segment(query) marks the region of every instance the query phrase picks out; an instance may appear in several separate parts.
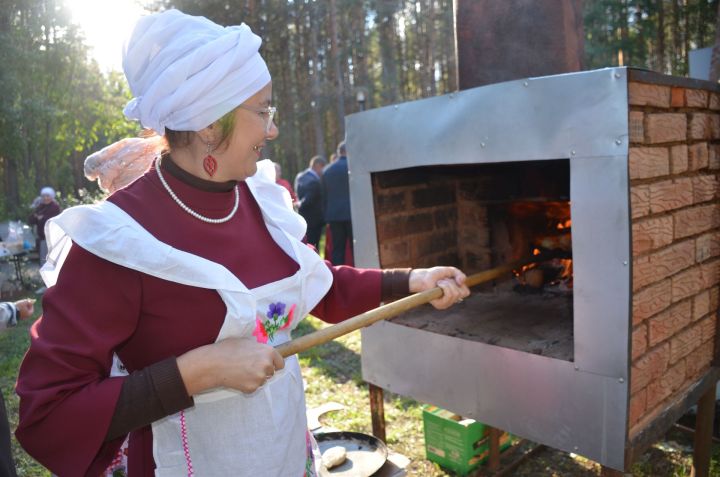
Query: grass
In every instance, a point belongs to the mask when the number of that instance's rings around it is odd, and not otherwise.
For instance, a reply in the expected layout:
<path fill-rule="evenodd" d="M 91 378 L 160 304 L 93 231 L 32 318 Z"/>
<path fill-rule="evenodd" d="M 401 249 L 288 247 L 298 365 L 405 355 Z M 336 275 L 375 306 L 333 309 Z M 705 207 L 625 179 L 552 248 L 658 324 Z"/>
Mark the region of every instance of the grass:
<path fill-rule="evenodd" d="M 19 400 L 14 391 L 15 384 L 19 367 L 26 350 L 29 345 L 29 328 L 41 312 L 40 300 L 35 304 L 36 312 L 33 319 L 21 321 L 16 327 L 7 329 L 0 334 L 0 377 L 0 387 L 4 397 L 11 429 L 15 429 L 17 425 Z M 50 473 L 23 451 L 13 436 L 12 441 L 14 457 L 18 476 L 39 477 L 49 477 Z"/>
<path fill-rule="evenodd" d="M 323 426 L 371 434 L 371 423 L 367 383 L 362 380 L 360 366 L 360 332 L 354 332 L 330 343 L 316 347 L 299 355 L 306 385 L 306 398 L 309 409 L 330 401 L 335 401 L 345 406 L 344 410 L 329 413 L 320 418 Z M 452 475 L 425 459 L 421 403 L 385 391 L 385 413 L 389 448 L 409 458 L 411 463 L 407 470 L 409 476 L 436 477 Z M 657 443 L 636 462 L 632 469 L 633 477 L 684 477 L 690 475 L 692 448 L 691 438 L 686 434 L 672 430 L 662 442 Z M 33 321 L 29 320 L 0 334 L 0 387 L 4 394 L 12 429 L 17 425 L 18 400 L 13 390 L 18 368 L 29 343 L 28 331 Z M 555 450 L 545 450 L 518 468 L 512 475 L 519 477 L 544 476 L 587 477 L 600 475 L 600 469 L 597 464 L 581 457 Z M 49 477 L 50 473 L 25 453 L 13 438 L 13 452 L 20 476 Z M 303 321 L 296 332 L 296 336 L 314 331 L 328 325 L 312 317 Z M 720 447 L 714 445 L 710 476 L 720 477 Z M 40 313 L 38 301 L 36 316 Z"/>

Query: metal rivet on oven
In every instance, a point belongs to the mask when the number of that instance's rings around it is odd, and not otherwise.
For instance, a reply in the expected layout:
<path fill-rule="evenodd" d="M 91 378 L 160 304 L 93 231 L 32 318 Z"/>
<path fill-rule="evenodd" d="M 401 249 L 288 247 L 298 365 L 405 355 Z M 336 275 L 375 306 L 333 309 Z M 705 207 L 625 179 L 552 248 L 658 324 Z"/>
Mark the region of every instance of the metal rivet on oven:
<path fill-rule="evenodd" d="M 578 451 L 579 449 L 579 447 L 578 446 L 574 446 L 574 451 Z"/>
<path fill-rule="evenodd" d="M 394 109 L 397 109 L 395 110 L 399 109 L 399 106 L 398 105 L 394 105 Z"/>
<path fill-rule="evenodd" d="M 452 98 L 450 99 L 454 98 L 454 94 L 452 92 L 450 95 L 449 93 L 449 98 Z"/>
<path fill-rule="evenodd" d="M 621 77 L 620 73 L 615 73 L 615 78 L 619 78 Z"/>
<path fill-rule="evenodd" d="M 571 150 L 571 155 L 574 155 L 572 156 L 576 155 L 576 151 L 575 150 Z"/>
<path fill-rule="evenodd" d="M 618 145 L 621 145 L 622 144 L 622 140 L 620 139 L 616 139 L 615 143 Z"/>
<path fill-rule="evenodd" d="M 618 379 L 618 382 L 623 383 L 625 382 L 624 377 L 623 379 L 622 377 Z"/>
<path fill-rule="evenodd" d="M 530 86 L 529 85 L 529 82 L 528 81 L 524 81 L 523 85 L 526 87 Z"/>
<path fill-rule="evenodd" d="M 575 365 L 574 368 L 576 371 L 579 370 L 579 366 L 577 365 Z"/>
<path fill-rule="evenodd" d="M 628 265 L 628 261 L 623 261 L 623 265 L 626 266 Z"/>
<path fill-rule="evenodd" d="M 480 144 L 482 148 L 483 148 L 487 145 L 483 142 L 480 143 L 482 144 Z"/>

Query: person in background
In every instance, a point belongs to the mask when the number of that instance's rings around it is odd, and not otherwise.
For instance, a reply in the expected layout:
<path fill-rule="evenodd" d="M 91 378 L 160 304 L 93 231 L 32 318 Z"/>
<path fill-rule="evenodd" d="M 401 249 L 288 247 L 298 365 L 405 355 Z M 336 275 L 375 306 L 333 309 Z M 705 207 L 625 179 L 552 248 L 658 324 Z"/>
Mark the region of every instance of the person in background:
<path fill-rule="evenodd" d="M 275 168 L 276 174 L 276 183 L 287 189 L 294 205 L 297 201 L 297 197 L 291 185 L 287 180 L 282 177 L 282 168 L 280 164 L 276 162 L 273 162 Z"/>
<path fill-rule="evenodd" d="M 350 206 L 349 186 L 348 167 L 345 142 L 343 141 L 337 147 L 338 160 L 326 167 L 323 172 L 325 221 L 329 224 L 332 241 L 332 247 L 331 262 L 335 265 L 341 265 L 346 264 L 346 247 L 348 243 L 352 245 L 352 230 Z"/>
<path fill-rule="evenodd" d="M 60 214 L 61 209 L 59 205 L 55 200 L 55 190 L 51 187 L 43 187 L 40 192 L 41 201 L 34 209 L 28 220 L 29 224 L 36 227 L 36 245 L 39 256 L 39 260 L 41 266 L 45 263 L 48 252 L 45 234 L 45 225 L 47 220 Z"/>
<path fill-rule="evenodd" d="M 298 212 L 305 220 L 307 224 L 307 242 L 319 250 L 319 244 L 324 224 L 323 211 L 322 179 L 323 169 L 327 162 L 320 156 L 314 156 L 309 162 L 309 168 L 297 174 L 295 181 L 295 187 L 298 197 Z"/>
<path fill-rule="evenodd" d="M 338 157 L 337 153 L 334 152 L 330 155 L 329 159 L 329 163 L 331 164 L 337 161 Z"/>
<path fill-rule="evenodd" d="M 10 427 L 3 395 L 0 391 L 0 477 L 16 477 L 16 473 L 15 466 L 11 451 L 10 431 Z M 25 299 L 14 302 L 0 302 L 0 330 L 15 326 L 19 320 L 23 320 L 31 317 L 34 311 L 35 299 Z"/>
<path fill-rule="evenodd" d="M 134 98 L 125 106 L 125 115 L 166 138 L 164 150 L 141 176 L 96 205 L 72 207 L 48 222 L 49 259 L 41 274 L 48 288 L 43 297 L 43 315 L 32 326 L 30 346 L 19 370 L 16 390 L 20 400 L 17 440 L 32 457 L 58 476 L 97 476 L 111 465 L 129 434 L 127 472 L 130 477 L 174 476 L 225 477 L 312 477 L 320 473 L 317 445 L 307 427 L 302 374 L 297 356 L 282 357 L 275 347 L 292 339 L 292 332 L 308 314 L 334 324 L 410 293 L 441 287 L 444 295 L 431 303 L 439 309 L 447 308 L 469 295 L 463 272 L 453 267 L 379 270 L 332 266 L 302 241 L 307 224 L 290 206 L 285 190 L 275 183 L 275 170 L 270 160 L 263 160 L 263 148 L 278 136 L 270 73 L 259 52 L 261 39 L 246 25 L 223 27 L 203 17 L 191 16 L 172 9 L 139 18 L 126 45 L 122 65 Z"/>

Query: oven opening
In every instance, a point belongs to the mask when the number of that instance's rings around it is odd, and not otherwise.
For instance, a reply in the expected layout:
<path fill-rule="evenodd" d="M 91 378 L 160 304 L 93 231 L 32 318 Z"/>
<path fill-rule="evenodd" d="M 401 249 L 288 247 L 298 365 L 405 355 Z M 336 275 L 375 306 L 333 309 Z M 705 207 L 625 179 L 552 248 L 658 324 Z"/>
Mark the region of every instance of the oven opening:
<path fill-rule="evenodd" d="M 570 180 L 569 159 L 447 166 L 428 166 L 374 173 L 372 180 L 381 267 L 423 267 L 445 264 L 458 266 L 469 274 L 503 265 L 527 256 L 543 257 L 542 261 L 520 267 L 506 277 L 474 288 L 471 297 L 447 311 L 437 311 L 427 305 L 393 319 L 393 323 L 460 338 L 573 362 L 573 299 L 572 222 L 570 211 Z"/>

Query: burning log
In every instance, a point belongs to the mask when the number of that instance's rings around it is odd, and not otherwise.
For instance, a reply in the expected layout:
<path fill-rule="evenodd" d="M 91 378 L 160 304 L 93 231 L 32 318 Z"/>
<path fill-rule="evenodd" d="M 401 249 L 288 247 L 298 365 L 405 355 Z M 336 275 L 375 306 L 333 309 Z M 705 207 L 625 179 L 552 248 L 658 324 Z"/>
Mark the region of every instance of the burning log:
<path fill-rule="evenodd" d="M 557 235 L 540 237 L 534 240 L 534 245 L 542 249 L 549 250 L 555 250 L 570 251 L 572 248 L 571 237 L 571 233 L 569 232 L 561 235 Z M 562 230 L 568 230 L 567 228 Z"/>
<path fill-rule="evenodd" d="M 532 268 L 525 271 L 523 277 L 525 284 L 531 287 L 536 288 L 541 288 L 544 283 L 544 271 L 540 268 Z"/>

